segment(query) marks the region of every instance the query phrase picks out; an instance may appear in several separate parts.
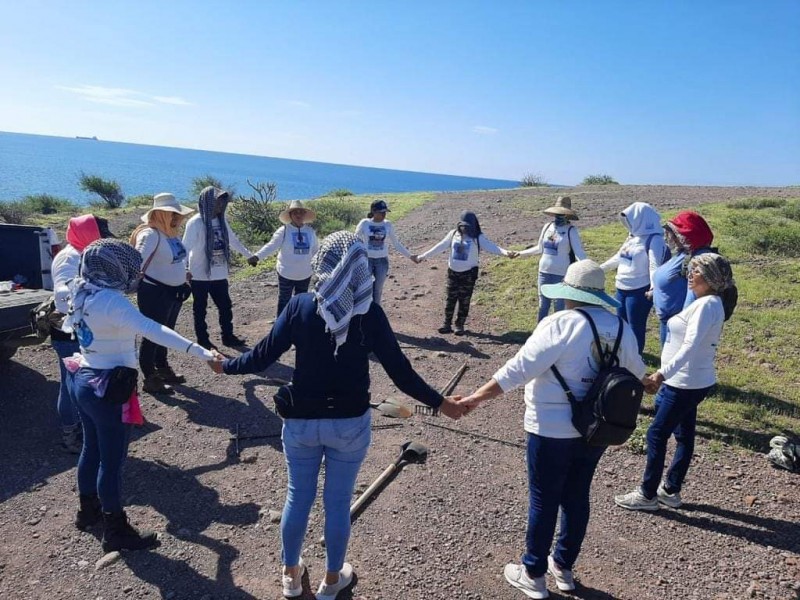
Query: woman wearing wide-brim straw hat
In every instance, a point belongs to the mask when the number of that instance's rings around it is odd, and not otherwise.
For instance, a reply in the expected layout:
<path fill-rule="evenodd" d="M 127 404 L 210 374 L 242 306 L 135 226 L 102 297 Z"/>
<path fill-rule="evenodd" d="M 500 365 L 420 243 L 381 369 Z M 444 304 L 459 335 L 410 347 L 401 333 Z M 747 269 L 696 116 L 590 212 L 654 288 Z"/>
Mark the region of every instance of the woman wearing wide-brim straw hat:
<path fill-rule="evenodd" d="M 294 294 L 307 293 L 312 273 L 311 260 L 318 250 L 318 241 L 315 231 L 308 225 L 316 219 L 316 213 L 298 200 L 293 200 L 279 215 L 279 219 L 283 225 L 276 230 L 269 242 L 255 253 L 258 258 L 263 259 L 277 252 L 277 269 L 279 284 L 279 293 L 277 310 L 279 316 Z"/>
<path fill-rule="evenodd" d="M 143 315 L 174 330 L 182 303 L 188 296 L 186 262 L 187 253 L 180 236 L 180 228 L 186 216 L 195 211 L 179 203 L 172 193 L 159 193 L 153 197 L 153 206 L 141 219 L 144 224 L 136 228 L 130 236 L 130 243 L 141 253 L 143 261 L 143 280 L 137 291 L 138 308 Z M 169 384 L 183 384 L 186 380 L 183 375 L 175 373 L 168 363 L 167 349 L 143 337 L 141 343 L 139 357 L 140 366 L 144 376 L 143 391 L 155 394 L 169 394 L 173 392 Z"/>
<path fill-rule="evenodd" d="M 518 253 L 522 257 L 542 254 L 538 268 L 539 307 L 538 321 L 544 319 L 550 311 L 551 299 L 542 294 L 542 286 L 560 283 L 564 279 L 567 269 L 572 262 L 586 258 L 578 230 L 570 221 L 578 220 L 578 215 L 572 208 L 571 198 L 567 196 L 559 196 L 553 206 L 543 210 L 544 214 L 552 216 L 553 220 L 544 224 L 536 245 Z M 564 299 L 556 299 L 554 310 L 558 312 L 564 309 Z"/>

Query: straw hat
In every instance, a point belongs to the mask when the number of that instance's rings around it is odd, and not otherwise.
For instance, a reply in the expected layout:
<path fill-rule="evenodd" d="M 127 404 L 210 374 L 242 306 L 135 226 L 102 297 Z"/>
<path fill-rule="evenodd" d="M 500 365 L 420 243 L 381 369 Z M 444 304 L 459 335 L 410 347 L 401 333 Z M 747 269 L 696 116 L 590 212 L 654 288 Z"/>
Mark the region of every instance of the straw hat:
<path fill-rule="evenodd" d="M 154 196 L 153 201 L 153 207 L 144 214 L 141 219 L 144 223 L 148 223 L 150 212 L 157 210 L 176 213 L 185 216 L 195 211 L 193 209 L 179 203 L 173 194 L 169 193 L 159 193 Z"/>
<path fill-rule="evenodd" d="M 543 211 L 546 214 L 555 216 L 557 215 L 561 216 L 562 215 L 572 220 L 578 220 L 579 218 L 576 212 L 572 209 L 571 202 L 571 198 L 567 196 L 561 196 L 557 198 L 554 206 L 548 208 Z"/>
<path fill-rule="evenodd" d="M 297 210 L 303 211 L 303 223 L 305 224 L 313 222 L 316 217 L 315 211 L 305 207 L 300 200 L 292 200 L 287 208 L 280 213 L 278 217 L 281 222 L 285 225 L 291 223 L 291 218 L 289 213 L 292 211 Z"/>
<path fill-rule="evenodd" d="M 566 299 L 589 304 L 619 308 L 621 304 L 605 292 L 605 273 L 596 262 L 586 259 L 571 264 L 568 268 L 563 282 L 555 284 L 546 284 L 541 286 L 540 291 L 545 297 L 552 299 Z"/>

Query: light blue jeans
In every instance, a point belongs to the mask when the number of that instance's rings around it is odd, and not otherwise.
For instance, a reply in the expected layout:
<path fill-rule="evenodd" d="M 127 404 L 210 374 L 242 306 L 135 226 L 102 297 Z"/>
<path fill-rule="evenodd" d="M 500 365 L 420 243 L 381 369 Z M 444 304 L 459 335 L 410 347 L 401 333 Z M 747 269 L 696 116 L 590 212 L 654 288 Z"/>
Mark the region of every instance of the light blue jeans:
<path fill-rule="evenodd" d="M 60 382 L 59 393 L 57 401 L 57 409 L 61 426 L 64 427 L 71 427 L 80 423 L 76 401 L 71 397 L 69 386 L 69 380 L 73 375 L 67 371 L 62 359 L 73 355 L 80 352 L 80 347 L 78 342 L 74 340 L 51 340 L 51 344 L 58 358 L 58 362 L 60 375 Z"/>
<path fill-rule="evenodd" d="M 538 276 L 539 302 L 538 322 L 542 320 L 548 315 L 552 303 L 554 303 L 554 311 L 556 312 L 564 310 L 564 299 L 557 299 L 552 301 L 541 294 L 541 286 L 547 284 L 554 284 L 562 282 L 564 278 L 564 275 L 559 275 L 539 272 Z"/>
<path fill-rule="evenodd" d="M 368 260 L 371 273 L 374 277 L 373 290 L 373 302 L 379 305 L 381 304 L 382 293 L 384 285 L 389 273 L 389 259 L 385 257 L 383 258 L 369 258 Z"/>
<path fill-rule="evenodd" d="M 361 417 L 340 419 L 285 419 L 282 432 L 284 453 L 288 469 L 287 495 L 281 522 L 282 563 L 289 567 L 298 565 L 311 509 L 316 497 L 319 472 L 323 457 L 325 462 L 325 476 L 323 492 L 327 570 L 333 572 L 342 570 L 350 534 L 350 505 L 359 469 L 367 453 L 371 440 L 371 415 L 368 409 Z"/>

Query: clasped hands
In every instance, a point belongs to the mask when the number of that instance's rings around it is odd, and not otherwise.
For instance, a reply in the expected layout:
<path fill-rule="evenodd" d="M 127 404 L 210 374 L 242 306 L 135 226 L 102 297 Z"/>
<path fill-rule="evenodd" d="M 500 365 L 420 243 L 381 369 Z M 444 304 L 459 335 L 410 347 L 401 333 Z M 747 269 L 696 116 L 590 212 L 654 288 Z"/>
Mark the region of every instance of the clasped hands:
<path fill-rule="evenodd" d="M 649 394 L 656 394 L 661 384 L 663 383 L 664 379 L 663 375 L 657 371 L 653 373 L 642 378 L 640 382 L 644 385 L 645 391 Z"/>
<path fill-rule="evenodd" d="M 214 355 L 214 359 L 206 362 L 213 371 L 217 374 L 223 374 L 223 369 L 222 365 L 226 358 L 225 356 L 215 349 L 211 349 L 210 352 Z"/>

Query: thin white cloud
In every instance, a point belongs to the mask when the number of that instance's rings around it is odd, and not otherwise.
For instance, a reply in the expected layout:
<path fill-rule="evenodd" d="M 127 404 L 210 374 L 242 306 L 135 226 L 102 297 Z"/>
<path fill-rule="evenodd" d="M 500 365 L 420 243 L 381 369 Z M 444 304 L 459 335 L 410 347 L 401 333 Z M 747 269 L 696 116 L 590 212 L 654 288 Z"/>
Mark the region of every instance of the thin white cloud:
<path fill-rule="evenodd" d="M 298 108 L 302 108 L 306 109 L 311 108 L 311 104 L 307 102 L 299 100 L 291 100 L 286 103 L 290 106 Z"/>
<path fill-rule="evenodd" d="M 185 106 L 192 104 L 179 96 L 156 96 L 135 90 L 91 85 L 81 85 L 79 86 L 56 86 L 57 89 L 69 92 L 77 95 L 86 101 L 120 107 L 133 108 L 153 107 L 158 104 Z"/>
<path fill-rule="evenodd" d="M 499 130 L 495 128 L 481 125 L 477 125 L 473 127 L 471 132 L 482 135 L 493 135 L 497 134 Z"/>

